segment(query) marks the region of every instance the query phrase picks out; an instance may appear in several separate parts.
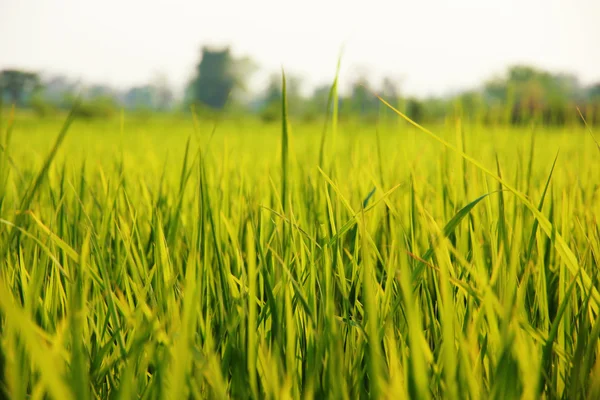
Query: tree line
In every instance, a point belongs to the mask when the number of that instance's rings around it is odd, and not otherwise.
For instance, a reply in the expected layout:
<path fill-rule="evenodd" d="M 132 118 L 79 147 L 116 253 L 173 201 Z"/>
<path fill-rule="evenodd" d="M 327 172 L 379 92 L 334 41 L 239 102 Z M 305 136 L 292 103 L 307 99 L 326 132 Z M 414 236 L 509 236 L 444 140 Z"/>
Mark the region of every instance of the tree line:
<path fill-rule="evenodd" d="M 248 57 L 234 57 L 229 48 L 216 49 L 204 46 L 201 50 L 199 60 L 182 98 L 175 98 L 165 75 L 160 75 L 146 85 L 135 87 L 120 92 L 103 85 L 90 86 L 81 91 L 78 84 L 63 76 L 43 80 L 37 72 L 9 69 L 0 71 L 0 102 L 30 109 L 42 116 L 73 107 L 75 99 L 79 98 L 78 112 L 86 117 L 109 116 L 120 108 L 141 111 L 157 111 L 190 110 L 193 106 L 196 111 L 208 113 L 231 112 L 258 114 L 266 122 L 278 120 L 281 94 L 281 77 L 274 73 L 261 93 L 250 93 L 246 85 L 257 69 L 256 64 Z M 375 86 L 365 74 L 355 79 L 347 93 L 339 96 L 339 118 L 355 118 L 370 121 L 389 114 L 373 94 L 378 93 L 394 106 L 417 122 L 437 121 L 455 115 L 485 123 L 521 124 L 537 121 L 547 124 L 558 125 L 580 120 L 579 111 L 583 114 L 589 123 L 600 123 L 600 82 L 589 86 L 581 85 L 575 75 L 551 72 L 527 65 L 515 65 L 508 68 L 504 75 L 491 78 L 478 88 L 450 96 L 421 98 L 403 95 L 397 82 L 388 77 Z M 292 117 L 312 121 L 327 111 L 330 85 L 317 86 L 310 95 L 301 94 L 302 80 L 295 76 L 288 76 L 287 93 Z"/>

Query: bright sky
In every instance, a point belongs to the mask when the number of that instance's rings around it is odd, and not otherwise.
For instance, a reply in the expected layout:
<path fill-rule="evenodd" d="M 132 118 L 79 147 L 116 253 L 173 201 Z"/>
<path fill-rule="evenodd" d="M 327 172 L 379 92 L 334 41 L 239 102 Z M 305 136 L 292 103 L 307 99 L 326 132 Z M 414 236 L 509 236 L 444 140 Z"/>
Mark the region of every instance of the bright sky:
<path fill-rule="evenodd" d="M 441 94 L 454 90 L 472 87 L 516 62 L 525 62 L 556 71 L 572 72 L 578 75 L 583 83 L 600 81 L 600 0 L 387 0 L 295 0 L 216 0 L 212 1 L 150 0 L 0 0 L 0 68 L 17 67 L 80 78 L 86 83 L 104 83 L 120 88 L 147 83 L 158 72 L 165 73 L 174 87 L 181 89 L 190 77 L 203 44 L 230 44 L 235 55 L 250 55 L 262 69 L 252 81 L 256 88 L 270 72 L 277 72 L 282 64 L 288 73 L 299 74 L 309 86 L 331 81 L 340 49 L 345 42 L 341 80 L 347 83 L 361 71 L 366 71 L 376 85 L 385 74 L 397 79 L 405 92 L 418 95 Z"/>

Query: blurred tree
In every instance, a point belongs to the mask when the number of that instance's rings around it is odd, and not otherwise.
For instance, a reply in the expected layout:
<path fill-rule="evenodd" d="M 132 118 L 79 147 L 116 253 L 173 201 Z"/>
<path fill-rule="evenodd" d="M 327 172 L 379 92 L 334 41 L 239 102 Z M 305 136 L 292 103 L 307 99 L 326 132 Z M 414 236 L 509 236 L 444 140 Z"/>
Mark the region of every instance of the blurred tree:
<path fill-rule="evenodd" d="M 371 87 L 370 83 L 365 75 L 361 75 L 353 82 L 351 92 L 350 106 L 352 113 L 361 117 L 361 118 L 370 117 L 375 117 L 379 108 L 379 100 L 372 94 L 375 92 Z"/>
<path fill-rule="evenodd" d="M 259 107 L 261 118 L 266 121 L 273 121 L 279 118 L 281 111 L 281 103 L 282 89 L 281 74 L 273 73 L 270 77 L 261 102 L 261 106 Z M 289 115 L 298 115 L 303 111 L 304 105 L 304 100 L 301 93 L 302 78 L 288 73 L 286 76 L 286 88 L 289 110 Z"/>
<path fill-rule="evenodd" d="M 105 118 L 113 116 L 117 113 L 119 105 L 118 105 L 115 97 L 110 95 L 100 95 L 96 97 L 78 101 L 78 104 L 75 110 L 77 116 L 85 118 Z"/>
<path fill-rule="evenodd" d="M 164 111 L 169 109 L 173 106 L 174 97 L 167 80 L 165 76 L 159 73 L 153 80 L 151 84 L 147 84 L 142 86 L 133 87 L 126 91 L 122 96 L 122 101 L 125 107 L 131 109 L 136 109 L 150 111 Z"/>
<path fill-rule="evenodd" d="M 397 104 L 399 98 L 400 92 L 398 83 L 390 77 L 385 77 L 383 78 L 381 86 L 381 94 L 384 99 L 393 105 Z"/>
<path fill-rule="evenodd" d="M 155 99 L 156 95 L 156 89 L 150 85 L 145 85 L 143 86 L 130 88 L 123 96 L 123 100 L 125 107 L 132 109 L 152 110 L 156 108 L 156 103 Z"/>
<path fill-rule="evenodd" d="M 455 115 L 465 118 L 479 121 L 483 119 L 483 113 L 485 108 L 482 93 L 475 90 L 470 90 L 457 95 L 454 102 L 454 111 Z"/>
<path fill-rule="evenodd" d="M 505 79 L 497 77 L 495 77 L 484 84 L 483 94 L 484 96 L 484 101 L 493 105 L 506 102 L 507 96 L 507 84 Z"/>
<path fill-rule="evenodd" d="M 197 75 L 194 86 L 195 86 L 194 95 L 196 100 L 213 108 L 219 109 L 223 108 L 235 84 L 235 80 L 231 65 L 233 62 L 229 49 L 218 51 L 213 51 L 204 46 L 202 53 L 202 57 L 197 69 Z"/>
<path fill-rule="evenodd" d="M 151 87 L 152 86 L 154 93 L 154 107 L 159 110 L 163 111 L 172 108 L 174 97 L 173 93 L 170 86 L 167 76 L 163 73 L 158 73 L 153 80 Z"/>
<path fill-rule="evenodd" d="M 415 98 L 408 98 L 405 103 L 406 115 L 414 121 L 418 123 L 423 121 L 423 117 L 425 116 L 425 112 L 423 103 Z"/>
<path fill-rule="evenodd" d="M 226 104 L 229 97 L 235 88 L 245 90 L 245 82 L 247 78 L 254 69 L 254 65 L 249 58 L 234 59 L 232 56 L 229 48 L 218 50 L 213 50 L 205 46 L 202 49 L 201 59 L 196 69 L 196 75 L 190 84 L 192 88 L 191 92 L 193 96 L 192 100 L 203 104 L 214 109 L 223 109 Z"/>
<path fill-rule="evenodd" d="M 307 122 L 316 120 L 319 116 L 324 116 L 328 110 L 327 110 L 329 95 L 331 89 L 331 85 L 326 84 L 317 86 L 313 91 L 312 95 L 307 99 L 304 102 L 302 117 Z"/>
<path fill-rule="evenodd" d="M 504 121 L 508 123 L 525 123 L 533 120 L 553 124 L 561 124 L 573 118 L 575 110 L 574 103 L 582 100 L 582 90 L 576 77 L 570 74 L 555 74 L 526 65 L 516 65 L 508 68 L 505 77 L 496 78 L 486 83 L 483 92 L 483 100 L 489 112 L 497 113 L 499 108 L 503 108 Z"/>
<path fill-rule="evenodd" d="M 39 90 L 41 86 L 38 74 L 21 70 L 11 69 L 8 69 L 0 71 L 0 94 L 4 97 L 8 98 L 8 101 L 13 103 L 17 106 L 21 106 L 25 105 L 25 98 L 32 96 L 35 91 Z"/>
<path fill-rule="evenodd" d="M 581 111 L 583 112 L 587 122 L 592 124 L 596 124 L 600 123 L 600 83 L 596 83 L 586 88 L 584 92 L 585 100 L 585 104 L 581 107 Z"/>
<path fill-rule="evenodd" d="M 263 103 L 268 104 L 280 101 L 282 93 L 281 92 L 282 88 L 281 79 L 277 74 L 271 74 L 265 91 L 263 99 Z"/>
<path fill-rule="evenodd" d="M 264 93 L 259 112 L 262 120 L 266 122 L 276 121 L 280 114 L 281 94 L 281 79 L 276 74 L 272 74 L 269 79 L 269 83 L 268 83 Z"/>
<path fill-rule="evenodd" d="M 91 99 L 102 97 L 109 97 L 116 98 L 117 94 L 114 89 L 106 85 L 100 84 L 95 84 L 85 88 L 84 93 L 84 98 Z"/>
<path fill-rule="evenodd" d="M 31 97 L 29 101 L 29 105 L 37 116 L 42 117 L 50 116 L 56 114 L 58 110 L 58 105 L 48 100 L 41 92 L 37 92 Z"/>
<path fill-rule="evenodd" d="M 600 82 L 599 82 L 588 87 L 585 92 L 586 92 L 586 96 L 589 100 L 596 101 L 600 101 Z"/>
<path fill-rule="evenodd" d="M 327 110 L 329 95 L 331 89 L 331 85 L 326 84 L 324 85 L 320 85 L 315 88 L 311 97 L 312 108 L 314 108 L 315 112 L 320 112 L 325 113 Z"/>
<path fill-rule="evenodd" d="M 395 108 L 403 112 L 404 105 L 401 106 L 401 101 L 399 85 L 398 81 L 388 76 L 383 78 L 379 95 L 391 105 Z M 396 119 L 397 117 L 393 111 L 386 107 L 379 106 L 380 113 L 380 117 L 386 119 Z"/>
<path fill-rule="evenodd" d="M 76 83 L 71 81 L 66 76 L 57 76 L 44 80 L 42 86 L 43 86 L 42 97 L 43 100 L 57 107 L 66 107 L 67 103 L 66 99 L 73 96 L 76 91 L 77 85 Z"/>
<path fill-rule="evenodd" d="M 411 112 L 414 113 L 416 122 L 432 121 L 440 121 L 452 113 L 452 103 L 451 99 L 436 97 L 429 97 L 423 100 L 417 100 L 413 104 Z"/>

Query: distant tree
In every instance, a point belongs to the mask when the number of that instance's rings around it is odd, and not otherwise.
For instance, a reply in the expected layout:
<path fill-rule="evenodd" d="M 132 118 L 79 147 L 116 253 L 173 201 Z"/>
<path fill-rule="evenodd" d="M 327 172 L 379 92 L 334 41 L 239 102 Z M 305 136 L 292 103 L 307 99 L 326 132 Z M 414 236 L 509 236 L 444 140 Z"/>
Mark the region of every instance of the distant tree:
<path fill-rule="evenodd" d="M 162 73 L 158 73 L 155 77 L 152 84 L 154 91 L 155 103 L 155 107 L 159 110 L 167 110 L 171 108 L 174 100 L 174 96 L 169 84 L 167 76 Z"/>
<path fill-rule="evenodd" d="M 376 114 L 379 107 L 379 101 L 373 94 L 374 91 L 365 75 L 361 75 L 356 79 L 352 85 L 350 102 L 352 113 L 361 117 L 374 117 Z"/>
<path fill-rule="evenodd" d="M 231 70 L 231 66 L 232 60 L 229 49 L 218 51 L 213 51 L 205 47 L 202 51 L 202 56 L 197 68 L 197 76 L 194 85 L 194 99 L 212 108 L 221 109 L 225 106 L 227 99 L 235 84 L 235 78 Z"/>
<path fill-rule="evenodd" d="M 213 50 L 207 47 L 203 47 L 202 50 L 201 60 L 197 66 L 195 76 L 191 83 L 193 100 L 214 109 L 223 109 L 226 104 L 229 97 L 235 89 L 244 89 L 246 79 L 252 70 L 253 64 L 248 58 L 237 59 L 232 56 L 229 48 L 218 50 Z"/>
<path fill-rule="evenodd" d="M 505 79 L 499 77 L 495 77 L 484 84 L 483 93 L 484 99 L 488 104 L 495 105 L 505 103 L 507 99 L 507 83 Z"/>
<path fill-rule="evenodd" d="M 414 98 L 409 100 L 407 115 L 413 115 L 412 119 L 418 122 L 424 122 L 426 121 L 431 122 L 440 121 L 452 113 L 452 103 L 451 99 L 438 97 L 429 97 L 424 99 L 418 100 Z"/>
<path fill-rule="evenodd" d="M 325 113 L 327 110 L 327 106 L 329 98 L 329 94 L 331 89 L 331 85 L 320 85 L 314 89 L 313 93 L 311 97 L 311 100 L 315 109 L 315 111 L 319 111 Z"/>
<path fill-rule="evenodd" d="M 397 82 L 393 79 L 389 77 L 384 77 L 382 81 L 381 88 L 381 94 L 384 98 L 388 102 L 394 106 L 398 101 L 400 94 L 399 86 Z"/>
<path fill-rule="evenodd" d="M 533 120 L 554 124 L 561 124 L 573 119 L 575 109 L 574 104 L 583 100 L 584 94 L 577 79 L 574 75 L 561 73 L 556 74 L 526 65 L 517 65 L 509 67 L 504 77 L 498 77 L 486 83 L 483 92 L 483 100 L 488 110 L 498 115 L 498 110 L 502 109 L 503 121 L 509 123 L 524 123 Z"/>
<path fill-rule="evenodd" d="M 70 81 L 66 76 L 56 76 L 43 81 L 43 89 L 41 97 L 46 101 L 51 104 L 58 107 L 66 107 L 66 99 L 74 96 L 77 88 L 77 83 Z"/>
<path fill-rule="evenodd" d="M 114 89 L 106 85 L 100 84 L 95 84 L 88 87 L 84 89 L 84 97 L 89 99 L 93 99 L 101 97 L 109 97 L 116 98 L 117 94 Z"/>
<path fill-rule="evenodd" d="M 266 121 L 272 121 L 278 119 L 281 112 L 281 107 L 282 85 L 281 75 L 277 73 L 272 73 L 262 98 L 260 110 L 261 117 Z M 292 74 L 286 74 L 286 96 L 288 101 L 289 111 L 289 115 L 298 115 L 303 111 L 304 105 L 304 100 L 300 91 L 302 82 L 301 78 Z"/>
<path fill-rule="evenodd" d="M 595 101 L 600 101 L 600 82 L 590 86 L 586 89 L 586 93 L 585 95 L 587 99 Z"/>
<path fill-rule="evenodd" d="M 423 102 L 422 102 L 415 98 L 407 98 L 405 105 L 406 111 L 406 115 L 414 121 L 417 122 L 422 122 L 424 118 L 425 114 L 425 108 Z"/>
<path fill-rule="evenodd" d="M 475 90 L 469 90 L 471 91 L 466 91 L 458 95 L 454 100 L 454 111 L 455 115 L 475 120 L 479 120 L 483 118 L 484 104 L 483 97 L 481 93 Z"/>
<path fill-rule="evenodd" d="M 118 111 L 119 105 L 119 93 L 110 87 L 105 85 L 98 84 L 82 88 L 81 95 L 76 95 L 72 93 L 65 94 L 64 99 L 65 108 L 73 108 L 77 116 L 85 118 L 104 118 L 112 116 Z"/>
<path fill-rule="evenodd" d="M 586 88 L 584 92 L 585 97 L 584 104 L 581 108 L 581 110 L 584 114 L 587 122 L 592 124 L 596 124 L 600 123 L 600 82 Z"/>
<path fill-rule="evenodd" d="M 124 95 L 123 100 L 127 108 L 136 109 L 142 109 L 151 110 L 155 108 L 155 91 L 153 87 L 149 85 L 145 85 L 138 87 L 134 87 L 128 90 Z"/>
<path fill-rule="evenodd" d="M 117 113 L 119 106 L 115 97 L 110 95 L 101 95 L 99 96 L 78 101 L 75 110 L 77 116 L 85 118 L 105 118 L 110 117 Z"/>
<path fill-rule="evenodd" d="M 133 87 L 126 91 L 122 96 L 122 101 L 125 107 L 130 109 L 157 110 L 164 111 L 172 107 L 174 97 L 165 76 L 163 75 L 157 75 L 151 84 Z"/>
<path fill-rule="evenodd" d="M 267 85 L 264 92 L 263 99 L 263 103 L 268 104 L 279 102 L 281 101 L 282 91 L 282 86 L 281 77 L 277 74 L 271 74 Z"/>
<path fill-rule="evenodd" d="M 306 121 L 312 121 L 318 118 L 318 117 L 325 116 L 328 111 L 332 111 L 327 109 L 328 105 L 329 98 L 329 94 L 331 89 L 331 85 L 319 85 L 314 89 L 312 95 L 304 101 L 303 119 Z"/>
<path fill-rule="evenodd" d="M 399 80 L 387 76 L 383 78 L 379 92 L 379 95 L 387 102 L 395 108 L 404 108 L 400 107 L 402 102 L 401 100 Z M 380 117 L 388 119 L 398 119 L 395 113 L 387 107 L 380 106 L 379 107 L 380 113 Z"/>
<path fill-rule="evenodd" d="M 36 91 L 40 89 L 40 80 L 38 74 L 21 70 L 11 69 L 8 69 L 0 71 L 0 93 L 3 97 L 7 97 L 9 101 L 19 106 L 25 105 L 25 97 L 30 96 Z"/>

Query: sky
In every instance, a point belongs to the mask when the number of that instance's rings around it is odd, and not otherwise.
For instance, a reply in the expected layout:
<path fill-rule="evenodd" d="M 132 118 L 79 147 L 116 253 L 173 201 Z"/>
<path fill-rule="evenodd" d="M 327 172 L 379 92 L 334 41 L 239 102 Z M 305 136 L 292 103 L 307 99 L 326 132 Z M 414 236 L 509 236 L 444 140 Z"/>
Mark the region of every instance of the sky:
<path fill-rule="evenodd" d="M 121 89 L 150 82 L 159 74 L 165 74 L 173 87 L 180 92 L 192 75 L 203 45 L 230 46 L 235 56 L 250 56 L 261 70 L 252 77 L 250 87 L 257 91 L 271 73 L 283 69 L 302 78 L 306 89 L 332 81 L 338 57 L 343 47 L 341 82 L 347 84 L 364 72 L 376 87 L 385 75 L 395 80 L 404 93 L 420 96 L 441 95 L 475 87 L 490 77 L 500 74 L 511 64 L 526 63 L 553 71 L 575 73 L 584 85 L 600 81 L 600 0 L 412 0 L 408 1 L 268 0 L 163 1 L 151 0 L 0 0 L 0 68 L 23 68 L 49 75 L 63 74 L 88 84 L 102 83 Z"/>

